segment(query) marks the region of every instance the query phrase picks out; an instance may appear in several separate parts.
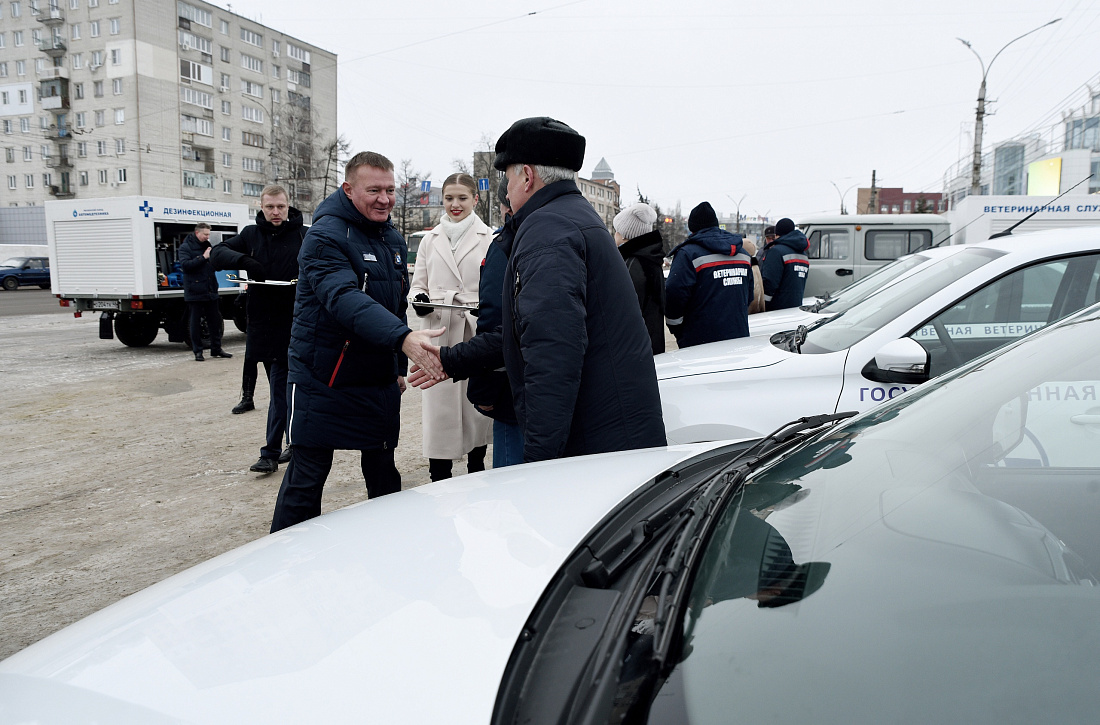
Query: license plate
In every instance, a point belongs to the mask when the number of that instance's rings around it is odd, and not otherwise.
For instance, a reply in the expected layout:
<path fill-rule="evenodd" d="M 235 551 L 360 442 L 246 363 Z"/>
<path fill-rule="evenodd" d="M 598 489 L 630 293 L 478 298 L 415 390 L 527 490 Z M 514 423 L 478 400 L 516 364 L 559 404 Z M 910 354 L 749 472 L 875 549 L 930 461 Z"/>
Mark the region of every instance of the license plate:
<path fill-rule="evenodd" d="M 91 303 L 91 309 L 114 310 L 120 309 L 118 301 L 108 300 L 93 300 Z"/>

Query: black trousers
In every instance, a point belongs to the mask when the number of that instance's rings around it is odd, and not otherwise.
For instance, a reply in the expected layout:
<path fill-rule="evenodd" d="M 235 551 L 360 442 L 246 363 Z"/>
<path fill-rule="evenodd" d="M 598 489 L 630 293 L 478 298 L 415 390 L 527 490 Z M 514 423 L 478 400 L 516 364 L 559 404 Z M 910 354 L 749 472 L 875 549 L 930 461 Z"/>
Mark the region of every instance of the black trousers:
<path fill-rule="evenodd" d="M 292 458 L 285 472 L 277 499 L 270 531 L 273 533 L 320 515 L 323 487 L 331 468 L 334 450 L 330 448 L 311 448 L 294 445 Z M 401 491 L 401 480 L 394 461 L 394 449 L 361 450 L 361 466 L 369 499 Z"/>
<path fill-rule="evenodd" d="M 208 325 L 210 337 L 210 348 L 212 352 L 221 350 L 221 344 L 223 324 L 217 300 L 207 300 L 205 301 L 193 301 L 187 302 L 190 315 L 190 332 L 192 348 L 194 353 L 199 353 L 203 352 L 201 320 L 205 317 Z"/>
<path fill-rule="evenodd" d="M 286 359 L 263 361 L 269 384 L 270 392 L 265 446 L 261 448 L 260 456 L 264 458 L 278 458 L 282 450 L 283 437 L 285 432 L 288 411 L 287 402 L 287 395 L 288 363 Z"/>

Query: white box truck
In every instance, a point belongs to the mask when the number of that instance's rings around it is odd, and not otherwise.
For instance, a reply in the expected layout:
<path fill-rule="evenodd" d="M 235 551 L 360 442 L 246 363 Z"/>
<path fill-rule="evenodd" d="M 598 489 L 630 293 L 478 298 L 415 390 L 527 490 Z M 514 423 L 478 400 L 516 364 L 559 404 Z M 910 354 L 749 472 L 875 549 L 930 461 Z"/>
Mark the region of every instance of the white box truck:
<path fill-rule="evenodd" d="M 150 345 L 163 327 L 172 343 L 189 341 L 186 306 L 183 299 L 182 274 L 178 264 L 178 249 L 198 221 L 210 224 L 212 244 L 234 235 L 251 222 L 247 205 L 152 197 L 132 196 L 106 199 L 48 201 L 44 203 L 50 264 L 51 289 L 64 306 L 75 307 L 75 317 L 89 311 L 100 312 L 100 338 L 111 339 L 115 336 L 125 345 L 138 347 Z M 245 323 L 234 303 L 241 290 L 219 271 L 222 318 L 233 319 L 243 331 Z"/>

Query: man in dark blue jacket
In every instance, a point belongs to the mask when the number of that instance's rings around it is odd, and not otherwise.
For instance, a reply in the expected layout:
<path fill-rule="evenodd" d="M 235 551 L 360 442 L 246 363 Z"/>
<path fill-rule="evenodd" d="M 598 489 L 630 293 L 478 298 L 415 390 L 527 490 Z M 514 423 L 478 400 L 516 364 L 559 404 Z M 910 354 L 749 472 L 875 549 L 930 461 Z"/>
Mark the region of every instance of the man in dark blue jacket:
<path fill-rule="evenodd" d="M 580 193 L 574 179 L 583 162 L 585 139 L 566 124 L 543 116 L 516 121 L 496 143 L 495 168 L 505 171 L 516 234 L 506 272 L 503 301 L 503 351 L 518 418 L 524 431 L 524 460 L 528 462 L 570 456 L 664 445 L 666 440 L 651 345 L 626 267 L 601 219 Z"/>
<path fill-rule="evenodd" d="M 720 229 L 716 214 L 710 204 L 704 201 L 691 211 L 688 222 L 690 236 L 673 251 L 673 259 L 665 287 L 667 324 L 681 348 L 711 342 L 749 336 L 748 309 L 753 299 L 754 289 L 750 255 L 744 251 L 742 236 Z"/>
<path fill-rule="evenodd" d="M 763 283 L 766 311 L 802 306 L 805 286 L 809 268 L 809 261 L 807 254 L 809 243 L 804 233 L 796 228 L 794 222 L 787 217 L 779 220 L 775 226 L 777 238 L 767 244 L 758 255 Z"/>
<path fill-rule="evenodd" d="M 515 413 L 510 383 L 504 368 L 502 322 L 502 303 L 505 274 L 515 235 L 513 220 L 507 196 L 506 181 L 502 180 L 498 189 L 501 217 L 506 221 L 498 231 L 483 260 L 479 285 L 479 311 L 476 334 L 471 340 L 449 347 L 442 347 L 439 352 L 444 371 L 455 380 L 469 379 L 467 397 L 479 411 L 493 419 L 493 468 L 523 463 L 523 433 Z"/>
<path fill-rule="evenodd" d="M 210 260 L 211 246 L 209 242 L 211 227 L 204 222 L 199 222 L 179 247 L 178 258 L 183 274 L 184 299 L 189 309 L 191 342 L 195 361 L 204 361 L 201 328 L 203 318 L 205 318 L 210 336 L 211 357 L 231 358 L 231 354 L 222 350 L 221 344 L 223 323 L 218 304 L 219 294 L 214 265 Z"/>
<path fill-rule="evenodd" d="M 405 242 L 389 220 L 396 199 L 393 164 L 382 155 L 364 151 L 347 162 L 344 184 L 318 207 L 299 254 L 299 278 L 289 353 L 287 438 L 293 451 L 277 499 L 271 530 L 275 532 L 320 514 L 323 486 L 331 467 L 334 449 L 359 450 L 368 495 L 372 498 L 401 490 L 401 481 L 393 459 L 400 426 L 400 397 L 405 388 L 406 359 L 411 358 L 436 379 L 444 376 L 437 359 L 428 354 L 423 346 L 443 330 L 411 331 L 406 322 L 408 285 Z"/>

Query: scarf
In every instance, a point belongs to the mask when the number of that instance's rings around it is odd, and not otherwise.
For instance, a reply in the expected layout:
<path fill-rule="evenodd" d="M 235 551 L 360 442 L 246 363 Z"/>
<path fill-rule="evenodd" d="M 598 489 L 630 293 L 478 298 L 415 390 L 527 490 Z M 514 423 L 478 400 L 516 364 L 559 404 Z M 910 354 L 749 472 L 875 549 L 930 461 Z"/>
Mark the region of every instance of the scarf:
<path fill-rule="evenodd" d="M 449 242 L 451 251 L 456 251 L 459 242 L 468 229 L 473 225 L 475 219 L 475 215 L 472 211 L 468 216 L 460 221 L 456 222 L 451 221 L 450 218 L 445 216 L 441 218 L 440 225 Z"/>

